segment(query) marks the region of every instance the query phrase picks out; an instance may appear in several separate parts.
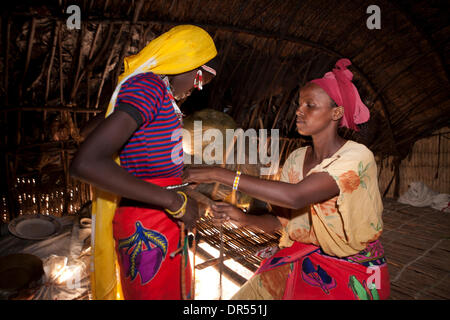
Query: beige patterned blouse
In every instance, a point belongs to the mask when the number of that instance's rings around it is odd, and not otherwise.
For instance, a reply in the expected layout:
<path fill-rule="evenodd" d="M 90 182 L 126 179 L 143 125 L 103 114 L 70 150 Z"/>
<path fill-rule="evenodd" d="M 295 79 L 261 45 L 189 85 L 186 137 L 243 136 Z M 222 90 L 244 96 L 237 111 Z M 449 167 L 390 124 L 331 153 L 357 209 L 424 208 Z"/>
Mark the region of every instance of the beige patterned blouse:
<path fill-rule="evenodd" d="M 290 219 L 279 217 L 283 228 L 279 247 L 289 247 L 296 241 L 318 245 L 327 254 L 339 257 L 343 257 L 355 254 L 364 249 L 368 243 L 377 240 L 381 234 L 383 226 L 382 217 L 383 206 L 378 185 L 376 163 L 372 152 L 362 144 L 349 140 L 331 157 L 323 160 L 320 164 L 310 170 L 307 175 L 319 172 L 327 172 L 335 179 L 340 190 L 339 195 L 322 203 L 316 203 L 299 210 L 291 210 Z M 283 167 L 280 180 L 284 182 L 297 183 L 303 179 L 303 164 L 307 147 L 303 147 L 291 152 Z"/>

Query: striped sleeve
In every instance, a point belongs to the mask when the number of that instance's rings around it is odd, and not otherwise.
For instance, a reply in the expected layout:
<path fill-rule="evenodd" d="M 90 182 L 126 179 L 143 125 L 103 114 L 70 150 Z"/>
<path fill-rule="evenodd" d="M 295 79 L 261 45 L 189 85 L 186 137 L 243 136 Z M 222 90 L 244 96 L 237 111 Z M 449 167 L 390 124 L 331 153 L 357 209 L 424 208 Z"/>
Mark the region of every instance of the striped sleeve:
<path fill-rule="evenodd" d="M 163 99 L 163 88 L 160 82 L 154 77 L 147 76 L 145 75 L 138 75 L 129 79 L 123 84 L 118 96 L 116 103 L 116 106 L 126 105 L 135 108 L 142 120 L 137 122 L 139 123 L 152 122 L 155 118 L 161 106 Z"/>

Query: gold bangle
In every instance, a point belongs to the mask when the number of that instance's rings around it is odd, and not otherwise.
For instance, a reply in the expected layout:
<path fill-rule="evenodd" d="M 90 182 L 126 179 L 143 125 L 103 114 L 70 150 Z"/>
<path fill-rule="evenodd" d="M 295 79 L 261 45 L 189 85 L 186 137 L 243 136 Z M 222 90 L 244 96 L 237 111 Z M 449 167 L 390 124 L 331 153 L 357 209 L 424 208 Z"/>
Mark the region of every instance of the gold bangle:
<path fill-rule="evenodd" d="M 187 197 L 185 193 L 181 191 L 177 191 L 177 193 L 182 195 L 184 199 L 184 201 L 181 207 L 176 211 L 172 211 L 168 209 L 165 209 L 165 211 L 175 218 L 179 219 L 180 218 L 184 216 L 186 209 L 187 201 Z"/>
<path fill-rule="evenodd" d="M 173 217 L 177 219 L 181 219 L 185 214 L 186 212 L 186 208 L 185 208 L 177 215 L 173 215 Z"/>

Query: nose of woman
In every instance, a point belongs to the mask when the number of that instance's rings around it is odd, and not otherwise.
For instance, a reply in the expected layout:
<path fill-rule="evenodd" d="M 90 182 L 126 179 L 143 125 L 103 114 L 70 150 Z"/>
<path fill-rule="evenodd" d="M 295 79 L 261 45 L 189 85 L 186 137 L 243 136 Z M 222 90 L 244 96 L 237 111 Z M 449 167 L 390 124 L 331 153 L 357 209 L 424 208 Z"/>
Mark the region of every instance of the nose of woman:
<path fill-rule="evenodd" d="M 296 114 L 297 117 L 304 117 L 304 112 L 302 110 L 301 104 L 297 109 L 295 114 Z"/>

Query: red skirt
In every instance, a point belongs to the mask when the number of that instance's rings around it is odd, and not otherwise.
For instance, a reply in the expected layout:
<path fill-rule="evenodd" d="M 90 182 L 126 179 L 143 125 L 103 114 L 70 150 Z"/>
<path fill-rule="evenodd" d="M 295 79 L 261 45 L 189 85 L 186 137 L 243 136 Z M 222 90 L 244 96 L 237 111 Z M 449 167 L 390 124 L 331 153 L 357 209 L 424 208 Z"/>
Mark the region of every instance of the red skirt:
<path fill-rule="evenodd" d="M 324 254 L 319 247 L 295 242 L 292 247 L 282 249 L 271 257 L 263 261 L 256 273 L 261 275 L 267 287 L 285 287 L 279 299 L 292 300 L 369 300 L 388 299 L 390 292 L 390 286 L 389 275 L 383 249 L 379 241 L 374 241 L 364 250 L 353 256 L 342 258 L 337 258 Z M 278 270 L 286 270 L 286 277 L 280 279 Z M 280 269 L 282 265 L 286 266 Z"/>
<path fill-rule="evenodd" d="M 142 207 L 124 206 L 118 206 L 113 221 L 113 232 L 120 269 L 120 277 L 124 298 L 128 300 L 178 300 L 182 298 L 181 283 L 181 264 L 182 254 L 177 254 L 173 259 L 169 255 L 185 244 L 180 244 L 180 228 L 175 220 L 162 210 Z M 163 179 L 147 179 L 147 181 L 160 186 L 167 186 L 181 183 L 181 178 L 165 178 Z M 186 294 L 189 299 L 191 279 L 191 272 L 188 259 L 184 259 L 185 267 L 185 282 Z"/>

